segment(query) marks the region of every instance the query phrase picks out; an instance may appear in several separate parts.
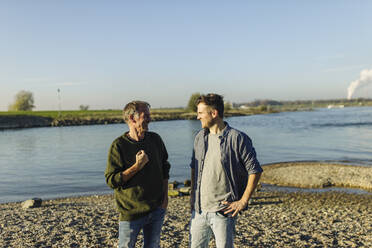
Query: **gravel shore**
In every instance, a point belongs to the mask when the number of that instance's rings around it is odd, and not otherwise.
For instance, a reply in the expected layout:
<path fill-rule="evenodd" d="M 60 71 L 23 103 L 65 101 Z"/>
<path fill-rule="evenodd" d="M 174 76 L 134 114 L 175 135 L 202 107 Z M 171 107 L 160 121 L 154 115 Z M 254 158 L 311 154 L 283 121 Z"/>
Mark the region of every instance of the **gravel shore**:
<path fill-rule="evenodd" d="M 248 210 L 239 216 L 237 223 L 237 231 L 235 241 L 236 247 L 372 247 L 372 213 L 371 209 L 372 199 L 372 194 L 350 194 L 337 192 L 317 193 L 290 193 L 265 191 L 264 186 L 262 191 L 256 193 Z M 22 209 L 21 203 L 12 203 L 0 204 L 0 247 L 116 247 L 118 239 L 118 216 L 113 201 L 112 194 L 109 195 L 68 198 L 44 201 L 40 208 Z M 170 198 L 168 211 L 163 228 L 163 233 L 161 237 L 161 247 L 188 247 L 190 210 L 189 209 L 189 196 Z M 136 247 L 140 247 L 142 237 L 140 237 Z M 212 240 L 210 247 L 215 247 Z"/>
<path fill-rule="evenodd" d="M 353 194 L 331 191 L 321 193 L 272 191 L 269 187 L 264 185 L 260 191 L 255 193 L 248 210 L 242 213 L 237 220 L 237 231 L 235 239 L 235 247 L 372 247 L 372 193 Z M 39 208 L 22 209 L 21 203 L 12 203 L 0 204 L 0 247 L 116 247 L 118 240 L 118 214 L 114 205 L 113 196 L 107 195 L 65 198 L 44 201 Z M 372 168 L 313 163 L 283 163 L 265 166 L 261 182 L 302 187 L 318 187 L 342 186 L 371 189 L 372 177 L 371 172 Z M 190 213 L 188 196 L 170 198 L 168 210 L 163 228 L 161 239 L 161 247 L 189 247 L 189 227 Z M 142 245 L 142 235 L 137 242 L 137 248 Z M 209 247 L 215 247 L 213 239 Z"/>
<path fill-rule="evenodd" d="M 282 163 L 277 163 L 263 166 L 264 172 L 260 180 L 261 182 L 280 186 L 289 186 L 303 188 L 325 188 L 334 186 L 337 187 L 354 188 L 368 190 L 372 192 L 372 167 L 349 165 L 335 164 L 316 162 L 284 162 Z"/>

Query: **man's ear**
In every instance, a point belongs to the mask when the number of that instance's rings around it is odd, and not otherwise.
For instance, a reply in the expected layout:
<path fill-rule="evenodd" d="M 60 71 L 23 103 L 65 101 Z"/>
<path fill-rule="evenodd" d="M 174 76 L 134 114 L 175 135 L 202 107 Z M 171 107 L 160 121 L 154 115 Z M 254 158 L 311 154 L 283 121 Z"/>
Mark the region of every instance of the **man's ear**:
<path fill-rule="evenodd" d="M 218 110 L 216 109 L 212 109 L 211 112 L 213 118 L 216 118 L 218 115 Z"/>

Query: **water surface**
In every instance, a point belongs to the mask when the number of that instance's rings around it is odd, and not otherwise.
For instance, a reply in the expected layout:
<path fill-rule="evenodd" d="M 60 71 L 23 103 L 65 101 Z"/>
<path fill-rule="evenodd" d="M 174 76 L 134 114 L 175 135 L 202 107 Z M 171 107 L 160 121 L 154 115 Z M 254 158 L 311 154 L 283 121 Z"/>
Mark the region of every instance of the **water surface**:
<path fill-rule="evenodd" d="M 108 149 L 112 141 L 129 129 L 125 124 L 115 124 L 113 125 L 103 125 L 45 128 L 36 128 L 0 131 L 0 202 L 21 201 L 32 197 L 51 198 L 78 195 L 112 192 L 106 185 L 103 173 L 105 169 Z M 330 109 L 323 109 L 307 112 L 295 112 L 227 118 L 226 121 L 232 126 L 247 133 L 252 139 L 257 152 L 259 161 L 263 164 L 276 162 L 313 160 L 320 161 L 333 161 L 368 166 L 372 166 L 372 107 L 360 107 L 358 108 Z M 167 148 L 172 166 L 170 175 L 172 180 L 182 181 L 190 177 L 189 165 L 194 135 L 200 130 L 200 121 L 179 120 L 155 122 L 150 124 L 150 129 L 160 134 Z"/>

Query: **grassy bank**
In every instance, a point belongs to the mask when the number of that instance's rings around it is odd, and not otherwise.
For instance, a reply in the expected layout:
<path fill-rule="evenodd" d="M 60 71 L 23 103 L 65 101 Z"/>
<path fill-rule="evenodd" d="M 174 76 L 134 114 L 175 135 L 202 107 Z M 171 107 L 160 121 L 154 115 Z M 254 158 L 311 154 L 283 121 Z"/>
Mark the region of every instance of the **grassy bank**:
<path fill-rule="evenodd" d="M 2 129 L 36 127 L 57 126 L 88 125 L 97 124 L 106 124 L 123 123 L 122 114 L 122 110 L 87 110 L 85 111 L 24 111 L 4 112 L 0 112 L 0 129 Z M 173 108 L 171 109 L 151 109 L 151 116 L 153 121 L 172 120 L 187 120 L 196 119 L 196 113 L 187 111 L 187 110 L 180 108 Z M 225 116 L 236 116 L 271 113 L 279 111 L 273 109 L 258 107 L 246 109 L 234 109 L 226 111 Z"/>
<path fill-rule="evenodd" d="M 4 111 L 0 112 L 0 117 L 15 116 L 33 116 L 49 118 L 56 119 L 62 119 L 85 118 L 122 118 L 122 110 L 87 110 L 83 111 L 79 110 L 70 110 L 68 111 Z M 196 113 L 188 111 L 182 108 L 170 108 L 162 109 L 164 108 L 158 109 L 151 109 L 151 117 L 156 120 L 161 119 L 167 119 L 171 118 L 182 119 L 189 117 L 193 119 L 196 118 Z M 278 112 L 278 110 L 273 111 L 272 109 L 268 108 L 256 107 L 246 109 L 233 109 L 229 110 L 224 114 L 227 116 L 238 115 L 261 114 L 263 113 Z"/>
<path fill-rule="evenodd" d="M 0 129 L 36 127 L 59 126 L 88 125 L 99 124 L 106 124 L 123 123 L 122 114 L 121 110 L 77 110 L 73 111 L 24 111 L 0 112 Z M 225 117 L 262 114 L 283 112 L 296 111 L 309 111 L 315 108 L 323 108 L 332 106 L 337 107 L 372 106 L 372 99 L 358 99 L 348 100 L 342 99 L 340 100 L 308 101 L 288 101 L 276 102 L 280 104 L 276 106 L 274 101 L 265 100 L 252 102 L 251 105 L 237 108 L 229 108 L 225 110 Z M 172 120 L 189 120 L 196 119 L 196 113 L 190 112 L 183 108 L 155 108 L 150 110 L 153 121 Z"/>

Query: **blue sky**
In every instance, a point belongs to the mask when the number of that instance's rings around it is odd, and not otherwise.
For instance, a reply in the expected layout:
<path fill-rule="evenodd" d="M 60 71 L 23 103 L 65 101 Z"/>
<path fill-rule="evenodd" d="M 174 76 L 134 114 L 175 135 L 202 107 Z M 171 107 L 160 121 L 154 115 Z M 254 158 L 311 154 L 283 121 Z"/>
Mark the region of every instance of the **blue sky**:
<path fill-rule="evenodd" d="M 234 102 L 245 102 L 260 99 L 288 100 L 346 98 L 348 85 L 359 78 L 361 70 L 372 69 L 372 1 L 349 0 L 235 1 L 184 1 L 178 0 L 160 1 L 66 1 L 32 1 L 2 0 L 0 7 L 0 111 L 5 111 L 19 90 L 28 90 L 34 93 L 36 110 L 58 109 L 57 88 L 61 89 L 62 109 L 77 109 L 80 104 L 90 105 L 90 109 L 120 109 L 130 100 L 139 99 L 149 101 L 153 107 L 170 107 L 185 106 L 190 95 L 195 92 L 207 93 L 214 92 L 224 95 L 225 99 Z M 355 97 L 372 97 L 372 84 L 355 91 Z"/>

